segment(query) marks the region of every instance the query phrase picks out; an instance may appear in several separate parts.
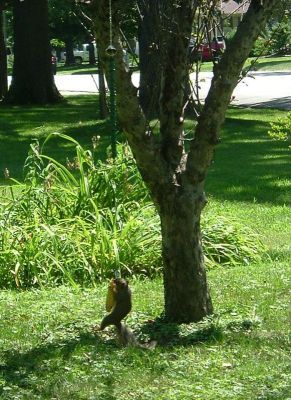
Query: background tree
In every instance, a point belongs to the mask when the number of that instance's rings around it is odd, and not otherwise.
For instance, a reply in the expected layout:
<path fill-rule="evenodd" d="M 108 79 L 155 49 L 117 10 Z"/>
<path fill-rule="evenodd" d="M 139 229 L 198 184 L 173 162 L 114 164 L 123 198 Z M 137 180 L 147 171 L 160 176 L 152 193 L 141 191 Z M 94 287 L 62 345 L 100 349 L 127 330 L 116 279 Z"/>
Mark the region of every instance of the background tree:
<path fill-rule="evenodd" d="M 14 61 L 11 85 L 7 94 L 4 99 L 4 103 L 15 104 L 39 104 L 54 103 L 60 101 L 61 97 L 55 85 L 53 75 L 51 61 L 51 52 L 49 40 L 48 21 L 48 5 L 47 0 L 24 0 L 26 1 L 13 0 L 13 7 L 14 48 Z"/>
<path fill-rule="evenodd" d="M 7 2 L 1 1 L 0 2 L 0 101 L 6 94 L 8 89 L 7 76 L 7 61 L 6 46 L 4 34 L 4 11 L 7 6 Z"/>
<path fill-rule="evenodd" d="M 66 59 L 66 65 L 71 65 L 75 64 L 75 60 L 73 51 L 75 46 L 82 43 L 89 43 L 92 39 L 92 32 L 88 31 L 88 27 L 84 25 L 80 19 L 78 5 L 75 1 L 67 0 L 49 0 L 49 15 L 51 36 L 55 39 L 59 39 L 65 43 Z"/>
<path fill-rule="evenodd" d="M 201 243 L 200 218 L 206 202 L 204 188 L 207 172 L 212 161 L 215 147 L 220 141 L 219 134 L 233 90 L 237 83 L 243 66 L 255 41 L 277 3 L 277 0 L 252 0 L 248 10 L 219 62 L 214 67 L 214 75 L 211 86 L 200 115 L 191 136 L 185 137 L 184 124 L 184 94 L 185 78 L 189 73 L 187 54 L 194 18 L 203 2 L 188 0 L 157 0 L 159 12 L 155 28 L 159 35 L 159 57 L 157 61 L 160 66 L 158 70 L 160 82 L 159 91 L 159 132 L 154 131 L 139 105 L 137 89 L 132 85 L 130 73 L 124 65 L 120 43 L 120 34 L 118 29 L 121 12 L 128 3 L 115 0 L 113 4 L 114 36 L 114 44 L 118 50 L 116 58 L 117 66 L 117 85 L 119 117 L 137 162 L 138 167 L 156 205 L 161 220 L 162 246 L 164 270 L 165 314 L 168 319 L 179 322 L 198 321 L 213 312 L 205 271 Z M 95 24 L 103 42 L 108 44 L 108 0 L 94 0 L 93 4 L 95 11 Z"/>

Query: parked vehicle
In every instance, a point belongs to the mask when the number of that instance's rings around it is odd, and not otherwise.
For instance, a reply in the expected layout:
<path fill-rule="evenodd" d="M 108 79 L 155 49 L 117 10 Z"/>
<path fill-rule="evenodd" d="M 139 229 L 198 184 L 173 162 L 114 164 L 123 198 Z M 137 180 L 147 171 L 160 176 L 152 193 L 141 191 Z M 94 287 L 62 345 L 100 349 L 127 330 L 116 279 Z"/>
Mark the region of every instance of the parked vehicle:
<path fill-rule="evenodd" d="M 75 64 L 79 65 L 83 63 L 84 62 L 89 62 L 90 58 L 89 55 L 89 51 L 90 45 L 88 44 L 83 44 L 74 49 L 73 51 Z M 59 61 L 64 62 L 66 61 L 66 52 L 61 52 L 60 54 Z M 94 49 L 94 54 L 97 59 L 97 50 L 96 45 L 97 44 L 93 43 Z"/>
<path fill-rule="evenodd" d="M 214 37 L 211 43 L 204 42 L 199 45 L 197 49 L 195 46 L 195 38 L 191 38 L 190 40 L 189 49 L 189 54 L 190 60 L 191 62 L 202 61 L 211 61 L 219 58 L 225 49 L 225 42 L 223 38 L 221 37 Z"/>

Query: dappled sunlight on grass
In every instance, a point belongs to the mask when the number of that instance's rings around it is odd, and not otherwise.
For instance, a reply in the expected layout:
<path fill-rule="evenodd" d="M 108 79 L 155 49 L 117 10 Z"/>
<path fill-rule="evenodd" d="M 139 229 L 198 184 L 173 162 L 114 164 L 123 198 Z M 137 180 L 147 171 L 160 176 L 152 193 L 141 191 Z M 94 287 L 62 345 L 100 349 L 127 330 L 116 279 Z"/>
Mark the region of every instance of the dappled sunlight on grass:
<path fill-rule="evenodd" d="M 97 284 L 95 288 L 65 287 L 25 290 L 0 290 L 0 399 L 121 399 L 173 399 L 177 400 L 250 399 L 287 399 L 290 376 L 290 359 L 288 330 L 288 310 L 291 256 L 290 237 L 291 209 L 286 205 L 290 200 L 290 153 L 285 142 L 274 142 L 268 136 L 269 122 L 285 113 L 272 110 L 248 110 L 230 108 L 222 134 L 222 143 L 217 148 L 207 183 L 208 204 L 202 217 L 203 225 L 210 216 L 217 224 L 237 218 L 243 226 L 255 229 L 267 248 L 260 261 L 215 266 L 208 271 L 215 314 L 201 323 L 184 325 L 166 324 L 161 318 L 164 305 L 162 278 L 151 280 L 132 277 L 130 283 L 133 293 L 133 309 L 126 322 L 141 340 L 155 339 L 159 343 L 153 351 L 129 347 L 122 348 L 116 344 L 113 329 L 94 334 L 91 329 L 103 318 L 107 283 Z M 20 177 L 24 161 L 32 138 L 42 139 L 53 131 L 71 135 L 86 148 L 90 148 L 93 135 L 101 135 L 99 153 L 104 158 L 110 131 L 108 123 L 97 121 L 96 96 L 85 96 L 71 99 L 62 105 L 47 107 L 2 108 L 0 118 L 0 169 L 9 168 L 13 176 Z M 37 229 L 36 235 L 32 236 L 32 226 L 29 221 L 27 234 L 23 238 L 12 231 L 12 263 L 14 268 L 16 243 L 22 249 L 26 243 L 30 251 L 44 253 L 40 246 L 33 248 L 33 240 L 40 238 L 43 219 L 32 213 Z M 46 152 L 62 161 L 73 155 L 73 144 L 60 138 L 55 138 L 46 143 Z M 71 224 L 62 231 L 54 230 L 51 223 L 45 227 L 49 244 L 56 243 L 56 238 L 63 242 L 78 244 L 76 233 Z M 88 234 L 82 242 L 92 244 L 93 224 L 87 220 Z M 101 231 L 95 221 L 96 239 L 100 239 Z M 77 250 L 68 252 L 68 257 L 77 258 Z M 82 233 L 87 226 L 78 217 Z M 84 258 L 79 258 L 78 267 L 83 268 Z M 129 231 L 125 231 L 125 243 L 129 242 Z M 6 186 L 0 189 L 0 195 L 10 189 Z M 105 193 L 104 187 L 108 187 L 107 182 L 97 193 Z M 122 163 L 127 179 L 129 169 Z M 149 219 L 140 221 L 149 227 Z M 117 164 L 117 173 L 121 172 L 121 164 Z M 144 255 L 138 250 L 138 260 Z M 68 211 L 68 201 L 63 208 Z M 125 189 L 122 184 L 116 189 Z M 135 218 L 131 210 L 129 216 Z"/>
<path fill-rule="evenodd" d="M 30 144 L 34 138 L 43 139 L 48 135 L 54 132 L 62 133 L 73 137 L 80 142 L 83 147 L 92 147 L 91 139 L 95 135 L 101 136 L 97 153 L 104 158 L 105 150 L 109 143 L 109 139 L 110 129 L 108 121 L 102 121 L 98 120 L 98 100 L 97 96 L 85 96 L 77 97 L 70 97 L 66 102 L 57 105 L 41 107 L 5 107 L 1 106 L 0 123 L 0 147 L 1 151 L 0 164 L 0 182 L 3 182 L 3 172 L 6 167 L 10 172 L 10 176 L 21 180 L 23 167 L 29 148 Z M 50 156 L 55 157 L 61 162 L 65 162 L 66 158 L 71 157 L 74 153 L 74 146 L 60 139 L 55 139 L 46 145 L 47 152 Z"/>
<path fill-rule="evenodd" d="M 288 272 L 279 262 L 248 266 L 247 273 L 245 267 L 231 269 L 216 269 L 209 273 L 213 299 L 216 306 L 214 315 L 203 322 L 179 325 L 163 323 L 155 318 L 161 314 L 163 307 L 162 284 L 160 278 L 153 281 L 136 280 L 131 283 L 134 295 L 134 308 L 126 322 L 142 340 L 153 338 L 159 342 L 153 352 L 130 347 L 122 348 L 116 344 L 113 330 L 107 329 L 104 333 L 93 334 L 92 328 L 102 317 L 106 291 L 106 283 L 94 289 L 74 289 L 63 287 L 18 293 L 10 291 L 0 292 L 0 312 L 3 323 L 0 327 L 0 360 L 1 368 L 0 379 L 5 389 L 0 392 L 4 399 L 30 398 L 91 399 L 175 399 L 179 400 L 208 399 L 284 399 L 288 397 L 288 380 L 290 376 L 290 363 L 287 332 Z"/>
<path fill-rule="evenodd" d="M 291 200 L 290 192 L 291 186 L 290 153 L 286 143 L 272 140 L 268 135 L 269 122 L 278 117 L 284 115 L 284 112 L 272 110 L 246 110 L 231 108 L 228 112 L 221 137 L 223 142 L 217 147 L 214 160 L 207 181 L 207 193 L 217 198 L 225 200 L 255 202 L 267 202 L 275 204 L 290 204 Z"/>

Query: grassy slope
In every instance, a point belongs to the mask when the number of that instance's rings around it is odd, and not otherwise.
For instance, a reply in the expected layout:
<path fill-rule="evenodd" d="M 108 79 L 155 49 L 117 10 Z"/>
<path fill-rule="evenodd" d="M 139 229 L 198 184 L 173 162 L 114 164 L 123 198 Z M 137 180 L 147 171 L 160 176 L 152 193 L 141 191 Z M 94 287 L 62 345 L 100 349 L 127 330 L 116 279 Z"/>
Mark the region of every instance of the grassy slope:
<path fill-rule="evenodd" d="M 147 331 L 159 340 L 160 345 L 152 352 L 135 349 L 120 349 L 115 345 L 110 331 L 96 337 L 91 332 L 92 325 L 98 322 L 103 314 L 105 286 L 84 290 L 61 288 L 18 293 L 4 290 L 0 294 L 0 399 L 7 399 L 176 399 L 203 399 L 281 400 L 288 398 L 288 366 L 290 359 L 288 344 L 288 292 L 290 288 L 291 242 L 290 227 L 291 223 L 290 196 L 290 155 L 285 144 L 271 141 L 267 136 L 268 122 L 284 112 L 230 109 L 224 130 L 223 140 L 217 151 L 207 184 L 209 203 L 206 209 L 207 213 L 238 218 L 259 231 L 268 250 L 264 263 L 239 268 L 210 271 L 209 276 L 216 313 L 213 321 L 201 325 L 157 327 L 149 327 L 144 322 L 159 315 L 163 306 L 161 281 L 132 282 L 134 293 L 134 310 L 128 321 L 133 328 L 147 337 Z M 52 128 L 73 135 L 89 145 L 92 134 L 100 134 L 95 116 L 94 97 L 83 97 L 77 101 L 73 98 L 61 111 L 54 108 L 1 110 L 0 133 L 1 163 L 3 154 L 9 154 L 10 169 L 19 173 L 31 136 L 50 132 Z M 51 152 L 64 159 L 66 155 L 63 147 L 51 147 Z"/>

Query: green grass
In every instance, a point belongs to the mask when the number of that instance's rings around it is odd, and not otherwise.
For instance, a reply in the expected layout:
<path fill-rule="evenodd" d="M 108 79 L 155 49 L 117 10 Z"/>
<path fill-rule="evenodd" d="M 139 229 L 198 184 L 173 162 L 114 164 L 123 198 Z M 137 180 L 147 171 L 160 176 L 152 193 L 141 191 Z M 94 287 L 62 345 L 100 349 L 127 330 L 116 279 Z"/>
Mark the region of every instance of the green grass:
<path fill-rule="evenodd" d="M 259 59 L 257 65 L 251 70 L 266 71 L 291 71 L 291 56 L 284 57 L 263 57 Z M 57 67 L 57 75 L 80 74 L 97 74 L 97 66 L 90 66 L 87 62 L 80 65 L 70 66 L 66 66 L 61 62 Z M 201 68 L 201 72 L 211 72 L 213 68 L 213 62 L 203 62 Z M 249 58 L 244 66 L 249 66 L 251 62 L 254 58 Z M 9 73 L 11 73 L 11 68 L 9 68 Z"/>
<path fill-rule="evenodd" d="M 285 142 L 272 141 L 268 136 L 269 122 L 286 114 L 276 110 L 246 110 L 232 107 L 228 112 L 221 143 L 217 149 L 207 182 L 209 202 L 204 212 L 213 218 L 228 217 L 240 219 L 241 223 L 254 229 L 260 234 L 267 249 L 262 262 L 243 266 L 212 269 L 208 273 L 216 315 L 205 323 L 176 326 L 149 322 L 161 314 L 163 307 L 163 293 L 161 280 L 131 280 L 134 298 L 134 308 L 127 321 L 141 339 L 155 338 L 159 343 L 154 351 L 117 347 L 112 330 L 94 336 L 91 329 L 104 315 L 106 285 L 102 284 L 93 289 L 72 289 L 65 287 L 42 290 L 0 292 L 0 400 L 35 399 L 98 399 L 211 400 L 215 399 L 256 400 L 290 400 L 290 340 L 288 307 L 290 295 L 290 268 L 291 262 L 290 153 Z M 96 134 L 101 136 L 100 152 L 103 152 L 108 140 L 106 125 L 97 121 L 94 95 L 68 99 L 69 103 L 60 107 L 1 109 L 0 128 L 1 169 L 7 166 L 16 177 L 21 178 L 21 168 L 32 137 L 41 137 L 53 130 L 72 135 L 86 146 L 91 146 L 91 135 Z M 51 155 L 64 159 L 73 150 L 61 143 L 50 148 Z"/>
<path fill-rule="evenodd" d="M 290 187 L 290 152 L 285 141 L 274 141 L 267 135 L 270 128 L 270 122 L 288 113 L 275 110 L 263 110 L 232 108 L 228 111 L 220 143 L 217 149 L 207 182 L 208 193 L 221 200 L 242 201 L 249 203 L 265 203 L 285 205 L 291 202 Z"/>
<path fill-rule="evenodd" d="M 281 57 L 262 57 L 257 60 L 256 64 L 251 67 L 251 71 L 270 71 L 291 72 L 291 56 L 283 56 Z M 203 62 L 201 68 L 201 72 L 211 72 L 213 69 L 213 62 Z M 245 68 L 248 69 L 252 61 L 256 59 L 253 57 L 249 57 L 245 64 Z"/>
<path fill-rule="evenodd" d="M 108 133 L 110 129 L 108 122 L 98 120 L 98 101 L 97 96 L 91 96 L 69 97 L 66 102 L 60 105 L 41 107 L 7 107 L 1 106 L 0 123 L 0 147 L 1 151 L 0 164 L 0 183 L 4 181 L 3 171 L 6 167 L 10 172 L 10 176 L 17 179 L 23 179 L 23 167 L 32 139 L 36 138 L 40 140 L 44 138 L 51 133 L 56 132 L 72 136 L 79 141 L 81 145 L 92 147 L 91 138 L 99 134 L 102 138 L 98 150 L 98 154 L 104 158 L 105 150 L 109 144 L 110 140 Z M 74 155 L 74 145 L 62 140 L 56 140 L 48 143 L 47 151 L 49 155 L 55 157 L 60 161 L 65 162 L 67 157 L 70 158 Z"/>
<path fill-rule="evenodd" d="M 172 399 L 179 400 L 190 399 L 209 400 L 218 399 L 279 400 L 288 399 L 288 376 L 290 380 L 290 352 L 288 332 L 288 272 L 280 262 L 276 262 L 229 270 L 213 270 L 209 275 L 216 312 L 212 320 L 204 323 L 177 326 L 146 322 L 161 314 L 163 306 L 161 281 L 132 281 L 134 296 L 134 309 L 127 322 L 143 339 L 156 338 L 159 344 L 154 351 L 118 347 L 115 343 L 113 331 L 109 330 L 95 336 L 91 329 L 104 314 L 105 284 L 94 290 L 74 290 L 62 287 L 54 289 L 19 293 L 3 291 L 0 295 L 0 312 L 1 316 L 0 335 L 0 372 L 1 399 L 85 399 Z"/>
<path fill-rule="evenodd" d="M 259 59 L 257 65 L 256 63 L 252 69 L 252 70 L 261 71 L 273 71 L 290 72 L 291 70 L 291 56 L 284 56 L 282 57 L 263 57 Z M 247 66 L 252 60 L 252 58 L 249 58 L 246 64 Z"/>

